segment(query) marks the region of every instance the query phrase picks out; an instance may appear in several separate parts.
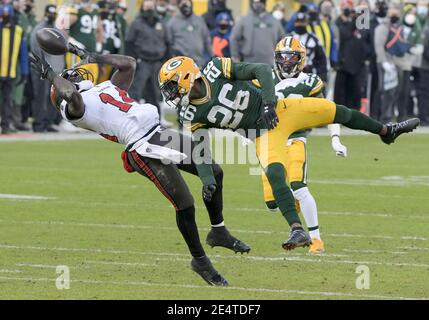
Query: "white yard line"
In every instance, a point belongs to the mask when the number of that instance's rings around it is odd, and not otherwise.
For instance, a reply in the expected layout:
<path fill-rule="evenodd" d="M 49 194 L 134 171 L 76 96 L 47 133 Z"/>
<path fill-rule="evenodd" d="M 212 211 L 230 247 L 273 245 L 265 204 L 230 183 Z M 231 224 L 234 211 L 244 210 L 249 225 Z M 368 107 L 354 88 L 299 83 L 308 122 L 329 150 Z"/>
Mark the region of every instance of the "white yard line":
<path fill-rule="evenodd" d="M 154 267 L 158 265 L 156 264 L 139 263 L 127 262 L 123 262 L 103 261 L 85 260 L 81 262 L 85 264 L 100 265 L 112 265 L 121 266 L 148 267 Z M 53 269 L 57 268 L 58 265 L 37 264 L 27 263 L 16 263 L 15 266 L 20 267 L 29 267 L 34 268 L 49 269 Z M 71 266 L 74 268 L 80 268 L 83 266 L 81 265 L 77 266 Z"/>
<path fill-rule="evenodd" d="M 27 195 L 9 194 L 0 194 L 0 199 L 20 200 L 53 200 L 57 198 L 51 197 L 39 196 L 31 195 Z"/>
<path fill-rule="evenodd" d="M 0 273 L 22 273 L 22 271 L 18 270 L 2 269 L 0 269 Z"/>
<path fill-rule="evenodd" d="M 354 264 L 358 265 L 362 264 L 400 267 L 429 268 L 429 264 L 399 263 L 395 263 L 375 261 L 364 261 L 342 260 L 337 259 L 333 260 L 325 259 L 331 257 L 321 255 L 304 257 L 296 255 L 292 256 L 286 254 L 272 257 L 244 255 L 225 256 L 219 255 L 210 255 L 217 259 L 240 259 L 256 261 L 279 261 L 302 262 L 329 264 Z M 74 252 L 82 252 L 110 254 L 130 254 L 154 256 L 181 257 L 189 257 L 189 255 L 180 253 L 152 252 L 133 251 L 110 249 L 80 248 L 47 247 L 7 245 L 0 244 L 0 249 L 25 250 L 53 251 Z"/>
<path fill-rule="evenodd" d="M 252 292 L 259 292 L 283 294 L 293 294 L 314 296 L 333 297 L 343 297 L 358 298 L 379 299 L 408 300 L 429 300 L 429 297 L 415 297 L 393 296 L 362 294 L 357 294 L 346 292 L 335 292 L 313 291 L 292 290 L 284 289 L 257 288 L 237 287 L 232 286 L 226 287 L 215 287 L 195 285 L 172 284 L 156 283 L 152 283 L 140 281 L 106 281 L 79 279 L 72 279 L 70 284 L 77 283 L 96 285 L 132 286 L 169 288 L 176 287 L 174 288 L 213 290 L 219 291 L 220 290 Z M 11 281 L 51 282 L 54 283 L 57 279 L 24 277 L 6 277 L 0 276 L 0 280 Z"/>
<path fill-rule="evenodd" d="M 159 265 L 155 264 L 140 263 L 128 262 L 123 262 L 103 261 L 99 261 L 87 260 L 83 262 L 86 263 L 98 265 L 114 265 L 121 266 L 140 267 L 155 267 Z M 173 260 L 175 259 L 170 259 Z"/>
<path fill-rule="evenodd" d="M 174 231 L 178 229 L 175 227 L 166 227 L 146 225 L 131 225 L 113 224 L 91 223 L 70 222 L 60 221 L 17 221 L 0 219 L 0 222 L 18 224 L 51 225 L 74 226 L 94 228 L 108 228 L 131 229 L 142 229 L 161 230 Z M 353 234 L 343 233 L 341 234 L 329 233 L 323 235 L 326 237 L 349 238 L 369 238 L 373 239 L 396 240 L 406 240 L 429 241 L 429 238 L 420 236 L 395 236 L 371 234 L 372 235 Z M 272 235 L 285 234 L 289 234 L 289 231 L 279 231 L 257 230 L 230 229 L 230 231 L 239 233 Z M 209 228 L 199 228 L 200 230 L 209 231 Z"/>

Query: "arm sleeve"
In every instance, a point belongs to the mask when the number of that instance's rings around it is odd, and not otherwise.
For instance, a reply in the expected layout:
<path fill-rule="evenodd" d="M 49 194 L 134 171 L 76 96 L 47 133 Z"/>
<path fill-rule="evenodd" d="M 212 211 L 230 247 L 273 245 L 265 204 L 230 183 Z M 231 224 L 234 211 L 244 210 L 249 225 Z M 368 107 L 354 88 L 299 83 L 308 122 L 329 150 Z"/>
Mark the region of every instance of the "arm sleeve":
<path fill-rule="evenodd" d="M 232 62 L 231 58 L 216 58 L 212 60 L 214 63 L 220 70 L 223 77 L 229 80 L 237 80 L 250 81 L 257 80 L 262 91 L 262 100 L 264 104 L 269 103 L 276 103 L 277 99 L 275 93 L 275 85 L 272 73 L 272 69 L 269 65 L 260 63 L 243 63 L 245 62 L 236 63 Z"/>
<path fill-rule="evenodd" d="M 272 74 L 272 69 L 269 65 L 265 64 L 253 63 L 232 63 L 230 58 L 229 61 L 222 62 L 224 63 L 230 63 L 230 68 L 227 64 L 225 65 L 226 73 L 225 78 L 233 80 L 246 80 L 251 81 L 256 79 L 260 83 L 262 92 L 262 100 L 264 104 L 272 103 L 276 103 L 277 100 L 275 94 L 275 85 L 274 80 Z"/>
<path fill-rule="evenodd" d="M 27 76 L 29 73 L 29 67 L 28 56 L 27 43 L 25 39 L 23 38 L 21 42 L 21 44 L 19 54 L 19 58 L 21 69 L 21 74 Z"/>

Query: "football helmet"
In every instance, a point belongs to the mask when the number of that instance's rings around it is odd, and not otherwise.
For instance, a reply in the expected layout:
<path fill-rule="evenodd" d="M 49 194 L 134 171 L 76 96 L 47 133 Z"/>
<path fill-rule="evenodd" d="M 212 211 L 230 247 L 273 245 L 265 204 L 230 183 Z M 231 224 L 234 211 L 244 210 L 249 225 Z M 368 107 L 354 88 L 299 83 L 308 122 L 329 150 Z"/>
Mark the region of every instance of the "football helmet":
<path fill-rule="evenodd" d="M 81 67 L 76 68 L 72 68 L 64 70 L 60 75 L 60 76 L 74 84 L 79 92 L 85 91 L 91 89 L 94 85 L 94 81 L 95 81 L 94 77 L 90 71 Z M 52 84 L 50 91 L 50 99 L 53 105 L 56 106 L 58 105 L 56 90 Z"/>
<path fill-rule="evenodd" d="M 293 77 L 300 73 L 304 69 L 306 60 L 306 48 L 299 39 L 297 39 L 292 36 L 288 36 L 277 43 L 275 50 L 275 69 L 278 74 L 284 79 Z"/>
<path fill-rule="evenodd" d="M 189 96 L 194 84 L 195 80 L 201 77 L 201 73 L 200 70 L 192 58 L 181 56 L 177 56 L 164 63 L 159 72 L 159 82 L 160 90 L 167 104 L 176 109 L 180 107 L 187 107 L 189 103 Z"/>

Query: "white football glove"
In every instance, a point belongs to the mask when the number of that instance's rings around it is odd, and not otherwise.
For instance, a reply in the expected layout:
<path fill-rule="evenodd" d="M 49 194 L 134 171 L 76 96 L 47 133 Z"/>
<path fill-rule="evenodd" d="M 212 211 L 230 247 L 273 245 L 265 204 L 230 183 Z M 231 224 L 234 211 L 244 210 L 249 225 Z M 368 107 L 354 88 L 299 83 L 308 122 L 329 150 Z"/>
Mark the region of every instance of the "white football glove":
<path fill-rule="evenodd" d="M 340 141 L 339 137 L 335 136 L 333 138 L 332 136 L 331 144 L 333 149 L 337 156 L 344 157 L 344 158 L 347 157 L 347 147 L 343 145 Z"/>

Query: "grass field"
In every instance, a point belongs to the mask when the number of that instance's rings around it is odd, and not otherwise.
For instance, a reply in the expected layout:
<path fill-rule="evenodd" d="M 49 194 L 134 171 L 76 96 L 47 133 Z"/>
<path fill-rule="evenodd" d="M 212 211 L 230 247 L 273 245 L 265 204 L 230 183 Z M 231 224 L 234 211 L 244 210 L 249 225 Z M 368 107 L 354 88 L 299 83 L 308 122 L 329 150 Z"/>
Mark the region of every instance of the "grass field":
<path fill-rule="evenodd" d="M 248 176 L 248 166 L 224 165 L 225 221 L 235 235 L 251 245 L 253 249 L 249 255 L 235 255 L 228 250 L 206 248 L 216 267 L 230 281 L 230 288 L 210 288 L 189 268 L 190 257 L 175 223 L 174 210 L 149 181 L 136 174 L 127 174 L 122 168 L 120 157 L 121 146 L 104 141 L 18 142 L 0 144 L 0 194 L 33 195 L 49 198 L 28 200 L 0 198 L 0 299 L 296 299 L 346 299 L 429 298 L 429 147 L 429 135 L 415 134 L 400 138 L 396 144 L 388 147 L 372 136 L 347 136 L 342 139 L 349 149 L 349 156 L 346 160 L 335 157 L 327 137 L 312 137 L 309 141 L 309 186 L 318 203 L 321 229 L 327 248 L 326 255 L 310 256 L 302 248 L 286 254 L 280 246 L 287 237 L 288 228 L 282 216 L 264 210 L 259 176 Z M 197 178 L 184 175 L 196 199 L 197 217 L 201 238 L 205 239 L 210 224 L 200 198 L 200 184 Z M 70 269 L 71 287 L 67 290 L 58 290 L 55 285 L 57 265 L 67 265 Z M 370 271 L 370 290 L 356 289 L 356 267 L 367 264 Z"/>

